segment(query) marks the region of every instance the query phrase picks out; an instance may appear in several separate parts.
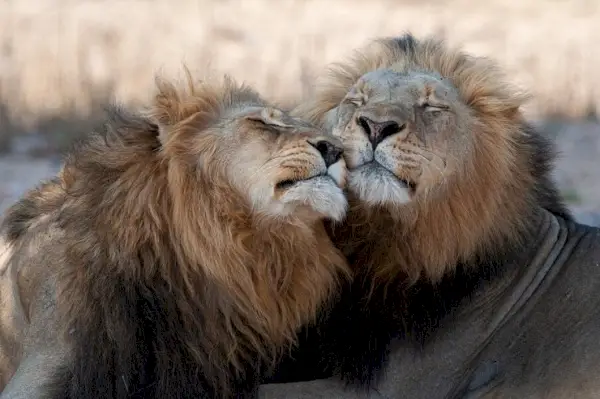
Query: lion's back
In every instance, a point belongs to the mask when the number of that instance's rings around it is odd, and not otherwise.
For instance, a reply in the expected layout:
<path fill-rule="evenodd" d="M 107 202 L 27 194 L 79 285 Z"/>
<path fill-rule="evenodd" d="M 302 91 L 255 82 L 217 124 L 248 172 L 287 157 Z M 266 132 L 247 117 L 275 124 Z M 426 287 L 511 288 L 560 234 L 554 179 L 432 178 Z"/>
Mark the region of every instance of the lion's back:
<path fill-rule="evenodd" d="M 62 258 L 61 231 L 53 221 L 53 216 L 60 208 L 58 180 L 53 180 L 42 184 L 27 193 L 24 197 L 5 212 L 0 225 L 0 392 L 6 386 L 23 359 L 34 352 L 37 345 L 51 339 L 54 314 L 54 296 L 55 292 L 53 268 L 47 266 L 54 264 Z"/>

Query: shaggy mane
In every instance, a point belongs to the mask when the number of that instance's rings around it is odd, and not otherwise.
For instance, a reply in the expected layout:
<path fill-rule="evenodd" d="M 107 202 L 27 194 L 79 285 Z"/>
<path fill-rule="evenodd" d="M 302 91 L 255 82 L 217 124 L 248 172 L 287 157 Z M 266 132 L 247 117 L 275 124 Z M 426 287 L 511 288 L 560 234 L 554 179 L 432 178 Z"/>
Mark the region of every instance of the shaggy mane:
<path fill-rule="evenodd" d="M 527 125 L 519 109 L 529 97 L 507 82 L 503 74 L 491 60 L 466 54 L 459 50 L 447 47 L 444 42 L 435 38 L 428 38 L 419 41 L 408 34 L 401 37 L 378 39 L 355 54 L 349 61 L 334 64 L 316 87 L 315 96 L 299 106 L 294 112 L 315 123 L 324 124 L 327 112 L 336 107 L 363 74 L 384 67 L 398 72 L 419 71 L 434 72 L 449 80 L 458 90 L 461 100 L 472 109 L 476 128 L 470 132 L 474 137 L 474 157 L 453 181 L 448 193 L 438 199 L 430 198 L 407 211 L 387 207 L 366 209 L 362 203 L 352 199 L 346 227 L 333 230 L 339 245 L 348 251 L 367 242 L 384 242 L 392 246 L 382 246 L 371 255 L 370 266 L 378 281 L 386 284 L 400 276 L 415 281 L 423 276 L 435 282 L 461 263 L 469 264 L 502 248 L 517 245 L 528 230 L 532 210 L 538 203 L 565 218 L 569 215 L 549 177 L 549 173 L 555 154 L 553 145 Z"/>
<path fill-rule="evenodd" d="M 294 113 L 328 128 L 335 109 L 361 76 L 379 68 L 388 68 L 401 73 L 411 71 L 432 71 L 451 81 L 458 90 L 462 101 L 470 107 L 475 129 L 470 131 L 473 137 L 473 156 L 457 174 L 443 194 L 401 207 L 391 206 L 369 207 L 349 193 L 350 208 L 344 224 L 330 226 L 330 233 L 337 246 L 345 253 L 354 272 L 354 281 L 344 291 L 335 307 L 324 309 L 322 321 L 316 327 L 308 327 L 297 350 L 279 366 L 278 374 L 268 381 L 280 383 L 338 376 L 357 387 L 368 388 L 381 377 L 392 340 L 397 339 L 404 345 L 422 346 L 449 322 L 454 311 L 473 295 L 507 270 L 507 264 L 516 263 L 527 251 L 526 245 L 536 233 L 540 206 L 567 220 L 571 217 L 550 177 L 554 148 L 551 142 L 528 126 L 518 109 L 528 97 L 507 83 L 492 61 L 470 56 L 434 38 L 417 41 L 410 33 L 397 38 L 380 39 L 360 50 L 348 61 L 333 65 L 324 79 L 317 84 L 314 96 L 295 109 Z"/>
<path fill-rule="evenodd" d="M 184 389 L 192 397 L 239 395 L 252 390 L 258 375 L 270 369 L 278 357 L 294 343 L 299 325 L 309 322 L 336 286 L 338 274 L 344 271 L 345 262 L 320 225 L 308 225 L 300 220 L 273 223 L 255 218 L 243 198 L 227 184 L 222 166 L 214 159 L 214 151 L 221 127 L 213 124 L 232 111 L 263 104 L 257 93 L 228 79 L 222 85 L 189 83 L 184 90 L 162 80 L 153 105 L 143 117 L 116 109 L 101 133 L 91 135 L 68 157 L 62 173 L 62 185 L 67 196 L 58 222 L 66 235 L 66 263 L 60 266 L 58 305 L 66 336 L 75 345 L 74 368 L 63 373 L 76 376 L 67 384 L 71 397 L 171 397 Z M 196 166 L 201 148 L 200 169 Z"/>

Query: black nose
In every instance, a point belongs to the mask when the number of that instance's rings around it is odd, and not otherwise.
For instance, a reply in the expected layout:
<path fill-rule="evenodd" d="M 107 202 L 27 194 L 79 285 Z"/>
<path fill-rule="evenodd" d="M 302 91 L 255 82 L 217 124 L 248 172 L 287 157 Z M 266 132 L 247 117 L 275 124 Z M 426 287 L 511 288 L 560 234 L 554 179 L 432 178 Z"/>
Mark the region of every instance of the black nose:
<path fill-rule="evenodd" d="M 404 129 L 405 125 L 401 125 L 395 121 L 390 120 L 382 121 L 374 121 L 366 117 L 362 116 L 357 118 L 357 122 L 361 127 L 369 138 L 374 149 L 387 137 L 397 133 Z"/>
<path fill-rule="evenodd" d="M 308 142 L 319 151 L 323 158 L 327 167 L 337 162 L 340 158 L 344 150 L 339 146 L 327 140 L 322 140 L 312 141 L 312 140 Z"/>

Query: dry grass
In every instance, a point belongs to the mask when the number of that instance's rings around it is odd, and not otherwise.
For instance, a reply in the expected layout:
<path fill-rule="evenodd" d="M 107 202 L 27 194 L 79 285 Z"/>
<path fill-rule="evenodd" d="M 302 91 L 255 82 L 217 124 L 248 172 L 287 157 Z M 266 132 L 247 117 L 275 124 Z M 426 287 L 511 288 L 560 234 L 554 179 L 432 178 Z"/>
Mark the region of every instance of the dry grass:
<path fill-rule="evenodd" d="M 308 89 L 312 78 L 324 65 L 347 55 L 351 49 L 376 36 L 397 34 L 409 29 L 417 34 L 436 33 L 476 54 L 494 56 L 513 74 L 515 80 L 536 96 L 528 111 L 537 114 L 557 114 L 579 117 L 600 107 L 600 5 L 597 0 L 490 0 L 477 2 L 469 0 L 410 1 L 370 0 L 103 0 L 0 0 L 0 133 L 53 129 L 63 133 L 95 117 L 99 108 L 112 97 L 129 104 L 146 99 L 156 71 L 179 74 L 183 61 L 193 69 L 229 73 L 254 85 L 265 94 L 276 100 L 291 101 Z"/>

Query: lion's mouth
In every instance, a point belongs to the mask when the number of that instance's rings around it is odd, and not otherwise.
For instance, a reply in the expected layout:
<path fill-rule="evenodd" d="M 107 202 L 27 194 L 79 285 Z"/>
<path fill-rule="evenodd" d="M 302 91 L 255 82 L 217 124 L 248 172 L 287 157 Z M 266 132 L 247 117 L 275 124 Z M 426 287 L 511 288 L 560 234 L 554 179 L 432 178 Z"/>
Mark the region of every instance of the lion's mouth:
<path fill-rule="evenodd" d="M 417 188 L 417 183 L 413 181 L 399 177 L 393 172 L 388 169 L 377 161 L 374 160 L 368 163 L 367 163 L 353 169 L 356 170 L 362 169 L 368 172 L 369 176 L 371 174 L 373 179 L 377 179 L 379 177 L 383 174 L 389 175 L 391 177 L 407 189 L 412 196 L 415 193 Z M 352 171 L 352 169 L 349 170 Z"/>
<path fill-rule="evenodd" d="M 278 190 L 285 190 L 290 188 L 298 182 L 298 180 L 287 179 L 282 181 L 281 181 L 276 184 L 275 187 Z"/>
<path fill-rule="evenodd" d="M 396 176 L 397 180 L 402 184 L 405 185 L 408 190 L 412 193 L 416 190 L 417 185 L 416 182 L 408 180 L 403 179 Z"/>
<path fill-rule="evenodd" d="M 411 194 L 415 192 L 416 190 L 416 183 L 402 179 L 398 178 L 398 181 L 406 186 L 409 191 Z"/>
<path fill-rule="evenodd" d="M 414 182 L 402 179 L 396 176 L 392 173 L 390 172 L 399 183 L 406 188 L 410 195 L 413 196 L 416 192 L 417 184 Z"/>
<path fill-rule="evenodd" d="M 290 178 L 282 180 L 275 184 L 275 189 L 283 191 L 283 190 L 287 190 L 299 183 L 304 182 L 310 181 L 314 179 L 316 179 L 320 177 L 328 177 L 328 173 L 321 173 L 323 174 L 318 174 L 310 177 L 308 178 Z"/>

